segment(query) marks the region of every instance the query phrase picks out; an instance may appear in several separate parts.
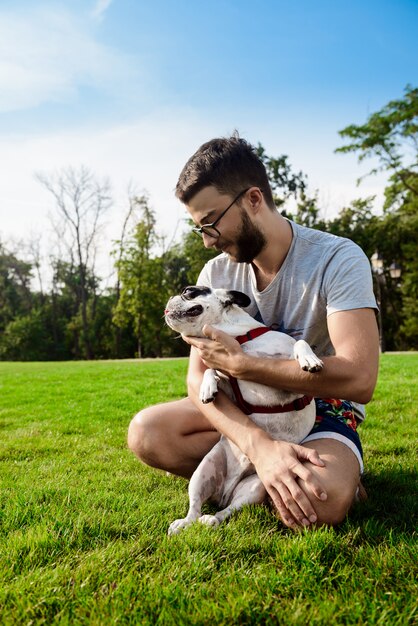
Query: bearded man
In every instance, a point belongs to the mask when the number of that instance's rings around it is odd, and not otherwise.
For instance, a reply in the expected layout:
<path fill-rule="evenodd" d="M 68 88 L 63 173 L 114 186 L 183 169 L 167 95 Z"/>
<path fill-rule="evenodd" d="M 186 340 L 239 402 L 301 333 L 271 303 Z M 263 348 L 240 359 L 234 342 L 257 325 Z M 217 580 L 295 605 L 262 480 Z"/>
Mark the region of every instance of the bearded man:
<path fill-rule="evenodd" d="M 205 265 L 197 281 L 198 285 L 236 290 L 248 294 L 252 302 L 247 311 L 257 320 L 272 328 L 308 342 L 325 364 L 322 371 L 314 374 L 302 371 L 296 361 L 246 355 L 236 339 L 210 327 L 205 328 L 206 338 L 186 338 L 191 347 L 187 382 L 189 397 L 144 409 L 133 418 L 128 431 L 128 446 L 144 463 L 187 478 L 191 476 L 202 459 L 219 439 L 221 433 L 233 441 L 254 465 L 283 523 L 290 528 L 335 525 L 344 520 L 355 498 L 364 491 L 360 481 L 363 468 L 362 450 L 357 427 L 365 418 L 364 406 L 372 397 L 378 374 L 379 343 L 370 264 L 361 249 L 350 240 L 304 227 L 288 220 L 277 211 L 264 165 L 251 145 L 237 135 L 227 138 L 214 139 L 202 145 L 183 167 L 176 188 L 176 195 L 185 205 L 205 246 L 216 248 L 221 253 Z M 312 431 L 300 445 L 273 440 L 221 392 L 213 403 L 203 405 L 198 398 L 200 385 L 205 368 L 217 369 L 233 377 L 315 397 L 317 418 Z"/>

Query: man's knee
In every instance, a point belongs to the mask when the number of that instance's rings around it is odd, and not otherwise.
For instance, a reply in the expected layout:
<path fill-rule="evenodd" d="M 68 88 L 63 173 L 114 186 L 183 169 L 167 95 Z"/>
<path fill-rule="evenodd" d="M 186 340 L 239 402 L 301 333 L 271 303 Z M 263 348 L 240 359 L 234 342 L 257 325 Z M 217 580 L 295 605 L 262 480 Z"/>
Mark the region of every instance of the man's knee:
<path fill-rule="evenodd" d="M 324 525 L 329 526 L 337 526 L 345 520 L 352 505 L 355 494 L 349 489 L 342 488 L 338 493 L 329 492 L 327 501 L 318 507 L 317 514 L 318 518 L 315 526 L 319 527 Z"/>
<path fill-rule="evenodd" d="M 158 421 L 155 416 L 155 411 L 153 407 L 144 409 L 136 414 L 131 421 L 128 429 L 127 442 L 129 448 L 140 460 L 149 465 L 156 465 L 156 457 L 155 453 L 158 445 L 158 439 L 161 439 L 161 434 L 158 425 Z"/>
<path fill-rule="evenodd" d="M 335 526 L 344 521 L 353 503 L 360 478 L 360 469 L 358 460 L 350 448 L 343 443 L 333 439 L 322 439 L 309 442 L 304 447 L 316 449 L 326 466 L 322 468 L 307 463 L 327 493 L 327 500 L 323 502 L 317 500 L 313 503 L 317 516 L 316 526 Z M 300 483 L 301 487 L 312 501 L 312 493 L 307 487 Z"/>

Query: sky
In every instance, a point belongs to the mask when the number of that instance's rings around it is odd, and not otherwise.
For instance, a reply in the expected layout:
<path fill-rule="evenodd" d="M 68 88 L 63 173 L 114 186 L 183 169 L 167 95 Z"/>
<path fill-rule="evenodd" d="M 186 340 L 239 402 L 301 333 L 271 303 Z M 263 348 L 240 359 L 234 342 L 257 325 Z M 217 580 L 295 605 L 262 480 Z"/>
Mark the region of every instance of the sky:
<path fill-rule="evenodd" d="M 172 0 L 78 0 L 56 1 L 0 0 L 0 241 L 18 246 L 20 240 L 41 236 L 45 250 L 48 246 L 53 200 L 35 177 L 35 172 L 49 175 L 66 167 L 88 166 L 100 180 L 108 176 L 112 186 L 113 205 L 108 214 L 102 248 L 102 274 L 108 271 L 111 242 L 118 238 L 127 208 L 127 186 L 146 191 L 157 216 L 158 230 L 170 240 L 186 229 L 186 209 L 174 198 L 174 188 L 183 164 L 202 143 L 216 136 L 227 136 L 236 129 L 253 144 L 261 143 L 270 156 L 288 155 L 292 167 L 307 174 L 311 191 L 317 189 L 324 218 L 333 217 L 354 198 L 375 195 L 377 211 L 385 182 L 384 176 L 365 179 L 359 188 L 355 181 L 367 171 L 367 165 L 359 165 L 355 155 L 334 154 L 343 143 L 337 132 L 351 123 L 361 124 L 390 100 L 402 97 L 406 84 L 417 85 L 418 51 L 418 0 L 353 0 L 349 2 L 321 0 Z"/>

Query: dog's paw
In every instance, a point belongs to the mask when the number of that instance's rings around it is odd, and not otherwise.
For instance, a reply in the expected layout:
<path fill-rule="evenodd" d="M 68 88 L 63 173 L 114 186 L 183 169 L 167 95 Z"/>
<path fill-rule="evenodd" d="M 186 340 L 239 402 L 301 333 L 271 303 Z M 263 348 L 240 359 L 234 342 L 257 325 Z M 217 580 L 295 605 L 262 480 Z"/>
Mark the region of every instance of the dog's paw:
<path fill-rule="evenodd" d="M 213 527 L 216 527 L 221 523 L 215 515 L 203 515 L 197 520 L 201 523 L 205 525 Z"/>
<path fill-rule="evenodd" d="M 323 363 L 314 353 L 308 344 L 303 340 L 298 340 L 294 345 L 294 357 L 298 362 L 302 370 L 311 372 L 312 373 L 320 371 L 323 367 Z"/>
<path fill-rule="evenodd" d="M 205 371 L 202 382 L 200 388 L 199 398 L 202 403 L 208 403 L 213 402 L 218 392 L 218 382 L 219 378 L 214 370 L 209 369 Z"/>
<path fill-rule="evenodd" d="M 188 520 L 187 521 L 187 517 L 182 519 L 178 519 L 172 522 L 169 527 L 168 531 L 168 535 L 171 536 L 179 533 L 184 529 L 189 526 L 192 522 Z"/>
<path fill-rule="evenodd" d="M 216 392 L 207 394 L 201 392 L 200 395 L 200 401 L 205 404 L 213 402 L 215 400 L 217 393 L 217 389 Z"/>
<path fill-rule="evenodd" d="M 301 366 L 303 370 L 312 373 L 321 371 L 323 367 L 323 362 L 317 357 L 315 355 L 311 356 L 306 356 L 299 360 Z"/>

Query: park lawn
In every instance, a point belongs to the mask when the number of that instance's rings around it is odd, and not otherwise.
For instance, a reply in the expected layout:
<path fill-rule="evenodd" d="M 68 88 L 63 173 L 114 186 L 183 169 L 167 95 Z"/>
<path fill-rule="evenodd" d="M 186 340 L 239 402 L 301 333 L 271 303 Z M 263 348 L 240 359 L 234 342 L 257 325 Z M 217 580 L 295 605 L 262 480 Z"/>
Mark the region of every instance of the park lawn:
<path fill-rule="evenodd" d="M 417 501 L 416 494 L 417 354 L 386 354 L 382 356 L 379 384 L 361 432 L 367 467 L 365 482 L 370 500 L 355 508 L 340 528 L 291 533 L 264 507 L 246 507 L 217 530 L 196 525 L 176 537 L 166 537 L 169 523 L 187 511 L 187 482 L 141 465 L 126 448 L 126 432 L 131 416 L 143 406 L 180 397 L 185 393 L 186 360 L 40 363 L 0 363 L 0 624 L 34 624 L 301 624 L 385 624 L 404 626 L 417 621 L 416 548 Z"/>

